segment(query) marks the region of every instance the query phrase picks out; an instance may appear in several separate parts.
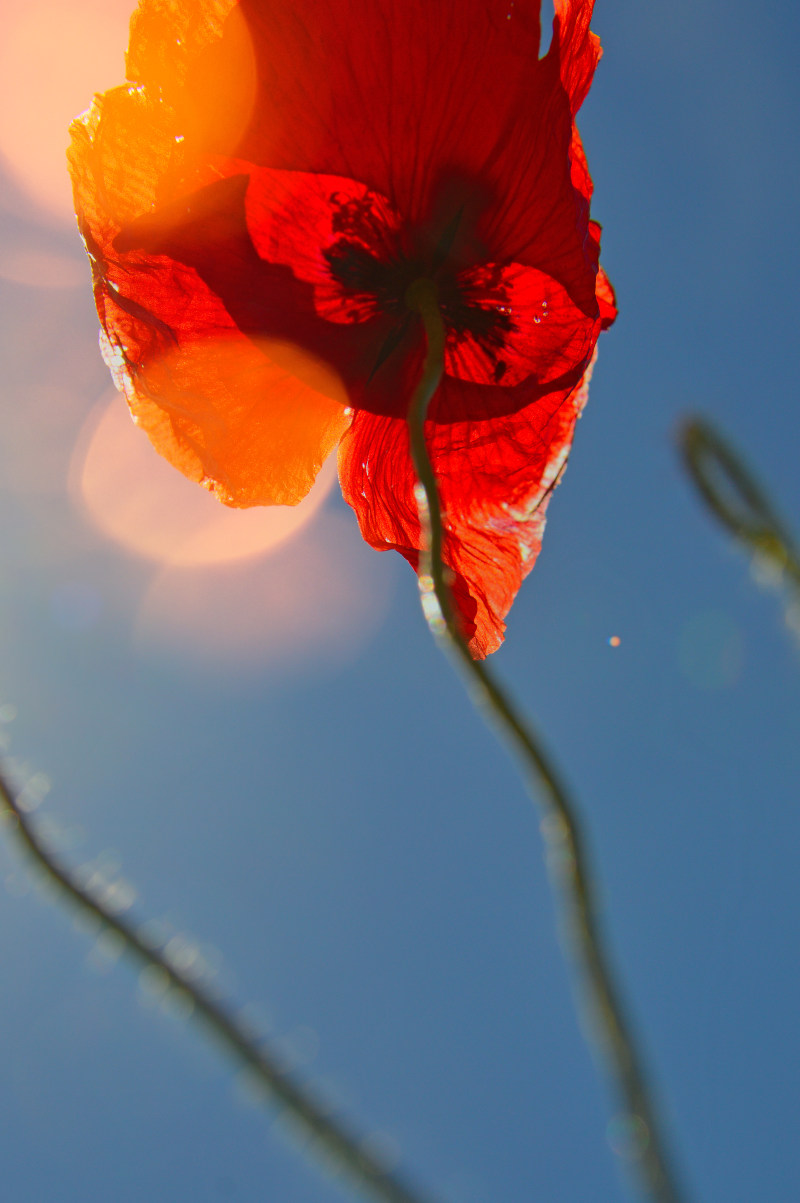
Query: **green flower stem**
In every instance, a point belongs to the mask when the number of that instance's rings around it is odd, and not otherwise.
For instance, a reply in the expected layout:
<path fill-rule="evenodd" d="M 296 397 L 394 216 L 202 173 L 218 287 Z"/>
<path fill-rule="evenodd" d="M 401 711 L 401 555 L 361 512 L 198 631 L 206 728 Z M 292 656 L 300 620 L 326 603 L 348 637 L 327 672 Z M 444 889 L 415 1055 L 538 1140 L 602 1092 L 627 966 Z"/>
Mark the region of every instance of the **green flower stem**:
<path fill-rule="evenodd" d="M 716 429 L 703 419 L 695 418 L 686 423 L 679 435 L 679 441 L 686 469 L 698 492 L 714 515 L 733 536 L 758 558 L 768 561 L 775 570 L 779 579 L 786 579 L 796 592 L 800 594 L 800 554 L 796 545 L 776 513 L 763 490 L 739 456 Z"/>
<path fill-rule="evenodd" d="M 444 371 L 445 331 L 433 280 L 419 279 L 407 290 L 406 303 L 422 317 L 427 339 L 427 352 L 421 378 L 410 403 L 408 422 L 412 458 L 419 484 L 416 490 L 424 542 L 418 571 L 423 609 L 433 631 L 467 679 L 477 705 L 520 757 L 532 796 L 541 808 L 548 861 L 560 893 L 568 934 L 591 1009 L 595 1033 L 624 1108 L 624 1130 L 631 1133 L 630 1157 L 646 1195 L 657 1203 L 678 1203 L 683 1198 L 661 1136 L 661 1125 L 601 935 L 597 903 L 581 828 L 565 787 L 525 718 L 482 661 L 473 661 L 457 621 L 443 559 L 443 524 L 438 488 L 425 442 L 424 427 L 428 406 L 439 385 Z"/>
<path fill-rule="evenodd" d="M 217 999 L 142 937 L 134 924 L 114 913 L 73 875 L 44 844 L 8 782 L 0 771 L 0 803 L 21 844 L 47 876 L 78 909 L 100 921 L 105 929 L 118 935 L 132 959 L 160 971 L 167 983 L 191 1003 L 193 1015 L 204 1022 L 207 1031 L 233 1059 L 245 1067 L 256 1083 L 265 1088 L 269 1098 L 283 1107 L 311 1139 L 310 1148 L 329 1164 L 349 1176 L 353 1185 L 382 1203 L 430 1203 L 430 1198 L 419 1193 L 386 1168 L 357 1135 L 332 1115 L 330 1110 L 305 1087 L 294 1081 L 280 1065 L 279 1060 L 221 1005 Z"/>

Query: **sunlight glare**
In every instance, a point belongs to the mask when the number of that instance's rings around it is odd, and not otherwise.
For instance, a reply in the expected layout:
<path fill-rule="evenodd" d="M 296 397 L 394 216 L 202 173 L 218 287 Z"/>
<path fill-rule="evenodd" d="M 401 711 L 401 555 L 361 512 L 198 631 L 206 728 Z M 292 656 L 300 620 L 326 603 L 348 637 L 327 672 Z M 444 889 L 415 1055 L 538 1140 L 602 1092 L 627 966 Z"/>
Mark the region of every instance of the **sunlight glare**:
<path fill-rule="evenodd" d="M 352 515 L 324 512 L 294 540 L 283 545 L 274 556 L 225 565 L 194 568 L 166 566 L 154 578 L 141 604 L 136 623 L 136 643 L 150 652 L 192 664 L 202 670 L 233 671 L 238 675 L 283 667 L 294 675 L 304 666 L 316 672 L 321 666 L 342 663 L 359 652 L 374 635 L 387 614 L 394 575 L 392 562 L 374 555 L 362 542 Z"/>
<path fill-rule="evenodd" d="M 222 505 L 207 490 L 185 478 L 155 452 L 145 434 L 134 425 L 123 398 L 115 393 L 103 400 L 90 414 L 76 449 L 71 476 L 71 493 L 102 532 L 132 552 L 164 564 L 193 565 L 217 563 L 264 555 L 297 533 L 321 506 L 337 478 L 333 458 L 325 465 L 308 497 L 297 506 L 278 506 L 232 509 Z"/>
<path fill-rule="evenodd" d="M 127 43 L 129 18 L 135 6 L 134 0 L 32 0 L 3 0 L 0 22 L 0 153 L 18 182 L 38 206 L 42 220 L 71 223 L 74 219 L 72 197 L 65 156 L 70 121 L 90 105 L 94 93 L 124 82 L 124 51 Z"/>
<path fill-rule="evenodd" d="M 13 245 L 0 243 L 0 276 L 16 284 L 41 288 L 69 289 L 88 286 L 89 276 L 84 257 L 71 256 L 46 249 L 46 247 L 37 245 L 35 239 L 28 238 L 23 241 L 16 239 Z M 81 247 L 76 235 L 76 245 Z"/>

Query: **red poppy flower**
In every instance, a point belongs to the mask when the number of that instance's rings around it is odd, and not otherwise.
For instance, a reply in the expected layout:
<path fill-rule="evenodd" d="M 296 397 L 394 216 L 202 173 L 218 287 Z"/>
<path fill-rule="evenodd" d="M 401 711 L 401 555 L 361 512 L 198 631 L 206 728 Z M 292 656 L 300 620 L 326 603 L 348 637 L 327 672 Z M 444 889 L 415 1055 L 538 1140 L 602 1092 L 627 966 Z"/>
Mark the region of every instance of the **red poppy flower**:
<path fill-rule="evenodd" d="M 162 454 L 229 505 L 294 504 L 306 494 L 325 458 L 338 443 L 341 487 L 372 547 L 397 549 L 416 567 L 421 536 L 405 416 L 424 356 L 424 331 L 404 302 L 407 286 L 421 276 L 435 279 L 447 333 L 445 375 L 429 412 L 425 433 L 443 504 L 446 560 L 453 572 L 455 601 L 473 654 L 482 657 L 501 643 L 505 616 L 539 550 L 547 501 L 565 462 L 586 393 L 597 337 L 615 316 L 613 293 L 598 264 L 600 229 L 588 216 L 592 187 L 574 117 L 589 87 L 601 49 L 589 25 L 594 0 L 555 0 L 554 39 L 541 59 L 538 5 L 502 0 L 144 0 L 132 20 L 126 85 L 107 91 L 73 127 L 70 156 L 78 217 L 92 262 L 104 353 L 138 421 Z"/>

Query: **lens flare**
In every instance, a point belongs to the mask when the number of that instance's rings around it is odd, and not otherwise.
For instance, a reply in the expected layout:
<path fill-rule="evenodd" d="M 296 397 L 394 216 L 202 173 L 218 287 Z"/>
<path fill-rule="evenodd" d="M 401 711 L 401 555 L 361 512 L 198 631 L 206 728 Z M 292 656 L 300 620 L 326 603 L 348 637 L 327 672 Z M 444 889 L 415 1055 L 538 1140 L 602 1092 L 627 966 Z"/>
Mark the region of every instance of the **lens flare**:
<path fill-rule="evenodd" d="M 297 506 L 270 506 L 239 510 L 226 508 L 204 489 L 189 481 L 156 454 L 146 436 L 134 425 L 123 399 L 116 392 L 100 403 L 89 417 L 77 445 L 71 472 L 72 498 L 82 505 L 98 529 L 131 552 L 165 564 L 188 566 L 228 562 L 266 554 L 297 533 L 317 511 L 332 487 L 336 476 L 332 461 L 324 468 L 307 498 Z"/>
<path fill-rule="evenodd" d="M 696 614 L 685 623 L 680 631 L 678 641 L 678 662 L 683 673 L 696 688 L 705 691 L 717 691 L 733 687 L 741 677 L 744 659 L 744 640 L 741 628 L 731 615 L 717 609 Z"/>
<path fill-rule="evenodd" d="M 77 256 L 71 256 L 51 250 L 37 242 L 36 238 L 29 235 L 13 240 L 0 240 L 0 276 L 16 284 L 39 288 L 69 289 L 87 286 L 88 276 L 85 265 Z"/>
<path fill-rule="evenodd" d="M 386 557 L 370 556 L 349 516 L 325 511 L 294 539 L 266 558 L 199 568 L 165 566 L 153 579 L 140 605 L 135 627 L 136 642 L 144 651 L 189 664 L 203 672 L 261 673 L 265 667 L 295 675 L 302 669 L 316 673 L 323 667 L 346 663 L 370 641 L 386 617 L 396 575 L 394 563 Z"/>
<path fill-rule="evenodd" d="M 94 95 L 124 84 L 126 78 L 124 57 L 134 0 L 3 0 L 0 24 L 0 155 L 14 178 L 36 204 L 41 220 L 60 223 L 74 221 L 71 187 L 67 175 L 65 155 L 70 122 L 90 105 Z M 198 60 L 195 73 L 184 79 L 175 63 L 177 89 L 170 93 L 169 76 L 160 81 L 177 105 L 176 116 L 182 127 L 181 137 L 222 154 L 232 152 L 249 122 L 256 93 L 256 65 L 247 24 L 233 0 L 218 0 L 217 19 L 223 23 L 221 34 Z M 150 122 L 152 115 L 148 109 L 143 119 Z"/>
<path fill-rule="evenodd" d="M 0 153 L 12 174 L 40 210 L 38 216 L 49 222 L 74 222 L 71 189 L 67 173 L 65 155 L 69 122 L 89 104 L 94 93 L 124 81 L 124 52 L 133 0 L 28 0 L 3 0 L 0 20 Z"/>

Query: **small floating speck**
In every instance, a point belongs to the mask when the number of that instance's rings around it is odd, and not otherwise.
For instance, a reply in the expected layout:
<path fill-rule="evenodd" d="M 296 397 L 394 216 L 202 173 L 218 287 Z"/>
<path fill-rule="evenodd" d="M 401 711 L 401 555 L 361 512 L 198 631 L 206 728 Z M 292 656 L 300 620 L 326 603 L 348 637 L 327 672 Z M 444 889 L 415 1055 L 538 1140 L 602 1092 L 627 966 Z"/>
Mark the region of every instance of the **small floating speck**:
<path fill-rule="evenodd" d="M 608 645 L 613 648 L 618 648 L 621 644 L 621 638 L 617 635 L 613 635 L 608 638 Z"/>

